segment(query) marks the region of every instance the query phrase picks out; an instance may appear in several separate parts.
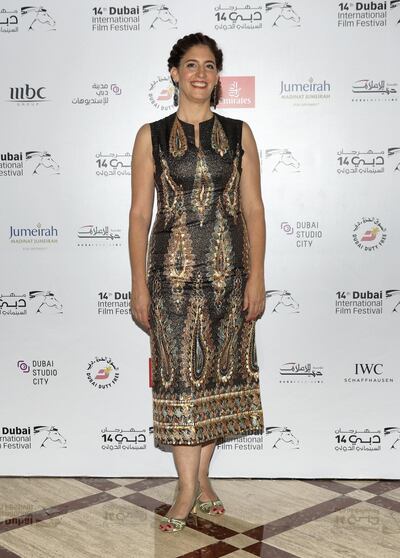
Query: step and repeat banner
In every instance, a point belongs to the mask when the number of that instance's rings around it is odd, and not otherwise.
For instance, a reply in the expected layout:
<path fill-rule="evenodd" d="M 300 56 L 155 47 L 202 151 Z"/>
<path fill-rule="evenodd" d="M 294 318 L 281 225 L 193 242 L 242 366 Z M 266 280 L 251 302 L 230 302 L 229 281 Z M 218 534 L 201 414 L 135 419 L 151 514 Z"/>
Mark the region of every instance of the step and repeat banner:
<path fill-rule="evenodd" d="M 267 228 L 265 315 L 257 322 L 256 341 L 266 429 L 262 435 L 227 441 L 216 448 L 211 474 L 218 477 L 305 478 L 398 478 L 400 468 L 399 345 L 400 321 L 400 69 L 397 55 L 400 45 L 400 3 L 297 0 L 290 2 L 215 3 L 169 0 L 165 5 L 115 2 L 46 2 L 36 5 L 4 0 L 0 10 L 0 43 L 3 61 L 0 85 L 1 137 L 0 143 L 1 237 L 0 313 L 2 372 L 0 396 L 0 475 L 175 476 L 172 454 L 153 447 L 150 338 L 133 323 L 129 309 L 131 279 L 128 246 L 131 153 L 136 132 L 143 123 L 154 121 L 176 110 L 166 61 L 174 42 L 185 34 L 200 31 L 214 37 L 224 53 L 223 96 L 215 112 L 247 121 L 258 144 Z"/>

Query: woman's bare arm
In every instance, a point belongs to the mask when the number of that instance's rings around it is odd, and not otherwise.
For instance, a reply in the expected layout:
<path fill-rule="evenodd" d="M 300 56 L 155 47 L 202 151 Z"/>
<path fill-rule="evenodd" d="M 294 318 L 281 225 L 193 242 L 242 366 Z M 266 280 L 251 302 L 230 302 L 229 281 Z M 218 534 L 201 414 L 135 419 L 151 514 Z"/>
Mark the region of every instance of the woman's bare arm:
<path fill-rule="evenodd" d="M 149 327 L 148 314 L 150 299 L 146 281 L 146 259 L 148 240 L 148 236 L 152 218 L 154 198 L 154 162 L 152 154 L 152 147 L 150 125 L 145 123 L 138 131 L 134 143 L 131 162 L 131 206 L 129 216 L 129 248 L 132 282 L 132 296 L 131 305 L 133 316 L 147 331 Z"/>
<path fill-rule="evenodd" d="M 242 172 L 240 185 L 241 203 L 249 237 L 250 249 L 250 259 L 249 288 L 244 301 L 244 308 L 248 307 L 247 321 L 255 319 L 264 311 L 265 303 L 264 265 L 266 238 L 266 230 L 264 208 L 261 191 L 260 170 L 260 165 L 257 147 L 251 128 L 247 123 L 243 121 L 242 138 L 242 144 L 244 151 L 242 162 Z"/>

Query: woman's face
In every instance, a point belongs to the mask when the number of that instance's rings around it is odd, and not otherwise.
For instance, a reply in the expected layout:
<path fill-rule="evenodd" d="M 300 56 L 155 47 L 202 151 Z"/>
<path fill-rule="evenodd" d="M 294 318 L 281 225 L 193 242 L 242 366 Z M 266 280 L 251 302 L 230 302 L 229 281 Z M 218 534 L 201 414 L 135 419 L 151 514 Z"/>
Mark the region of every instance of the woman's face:
<path fill-rule="evenodd" d="M 179 82 L 179 92 L 187 97 L 191 100 L 197 102 L 206 100 L 210 98 L 212 91 L 218 80 L 218 73 L 215 58 L 209 47 L 205 45 L 195 45 L 190 48 L 182 58 L 178 68 L 171 68 L 171 75 L 175 82 Z"/>

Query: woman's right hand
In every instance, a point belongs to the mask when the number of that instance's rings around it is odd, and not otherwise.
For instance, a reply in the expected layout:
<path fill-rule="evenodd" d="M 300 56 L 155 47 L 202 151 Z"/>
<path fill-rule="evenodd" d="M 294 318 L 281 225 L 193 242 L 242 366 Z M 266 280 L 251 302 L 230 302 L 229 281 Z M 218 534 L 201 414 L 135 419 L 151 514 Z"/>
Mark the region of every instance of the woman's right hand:
<path fill-rule="evenodd" d="M 146 284 L 138 286 L 133 285 L 131 291 L 131 296 L 130 305 L 131 313 L 133 318 L 139 325 L 145 329 L 148 335 L 150 331 L 149 312 L 150 312 L 151 298 L 149 290 Z"/>

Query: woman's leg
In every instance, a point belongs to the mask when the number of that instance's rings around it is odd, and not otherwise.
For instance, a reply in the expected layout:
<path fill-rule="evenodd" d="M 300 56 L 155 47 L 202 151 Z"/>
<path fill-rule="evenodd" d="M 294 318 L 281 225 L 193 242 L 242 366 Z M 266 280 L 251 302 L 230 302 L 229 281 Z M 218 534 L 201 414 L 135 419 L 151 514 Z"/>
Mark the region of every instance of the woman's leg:
<path fill-rule="evenodd" d="M 215 449 L 216 444 L 215 440 L 202 446 L 201 451 L 199 467 L 198 474 L 198 480 L 199 480 L 202 493 L 201 499 L 202 501 L 211 500 L 217 500 L 217 495 L 214 491 L 208 478 L 210 462 Z"/>
<path fill-rule="evenodd" d="M 173 452 L 174 460 L 178 475 L 178 485 L 179 491 L 176 500 L 173 505 L 167 513 L 167 517 L 184 518 L 187 516 L 191 509 L 198 485 L 198 478 L 201 450 L 201 444 L 194 446 L 173 446 Z"/>

